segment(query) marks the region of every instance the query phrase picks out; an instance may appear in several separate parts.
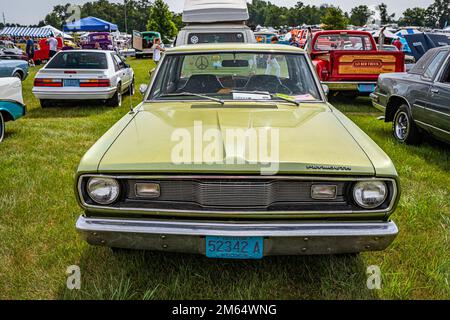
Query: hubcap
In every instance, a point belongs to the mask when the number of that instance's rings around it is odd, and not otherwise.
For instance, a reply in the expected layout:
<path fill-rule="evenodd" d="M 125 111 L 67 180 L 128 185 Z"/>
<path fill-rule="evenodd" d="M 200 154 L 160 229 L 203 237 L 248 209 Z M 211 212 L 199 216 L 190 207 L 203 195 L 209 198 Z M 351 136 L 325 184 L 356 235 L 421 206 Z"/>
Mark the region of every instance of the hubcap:
<path fill-rule="evenodd" d="M 409 121 L 408 116 L 406 113 L 402 112 L 398 115 L 395 125 L 395 131 L 396 135 L 399 139 L 404 140 L 407 138 L 409 131 Z"/>
<path fill-rule="evenodd" d="M 122 104 L 122 93 L 121 93 L 119 88 L 118 95 L 118 106 L 120 107 Z"/>

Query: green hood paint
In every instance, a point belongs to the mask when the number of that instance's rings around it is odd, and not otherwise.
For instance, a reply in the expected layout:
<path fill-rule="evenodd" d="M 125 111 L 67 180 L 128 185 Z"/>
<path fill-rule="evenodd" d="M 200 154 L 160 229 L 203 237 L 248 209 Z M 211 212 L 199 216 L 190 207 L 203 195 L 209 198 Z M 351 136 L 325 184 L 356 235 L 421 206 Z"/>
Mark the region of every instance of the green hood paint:
<path fill-rule="evenodd" d="M 231 102 L 222 107 L 211 102 L 183 102 L 145 103 L 138 107 L 134 115 L 127 115 L 97 142 L 82 160 L 78 174 L 91 172 L 112 173 L 159 173 L 192 174 L 204 173 L 219 174 L 261 174 L 261 167 L 267 167 L 258 155 L 252 156 L 247 148 L 235 150 L 226 144 L 226 129 L 253 129 L 262 130 L 270 128 L 279 130 L 280 145 L 279 152 L 279 174 L 312 175 L 343 175 L 374 176 L 380 173 L 384 176 L 395 177 L 396 173 L 391 161 L 377 145 L 354 124 L 333 107 L 325 103 L 317 103 L 303 104 L 299 107 L 285 103 Z M 203 130 L 213 129 L 218 130 L 222 139 L 216 141 L 224 151 L 213 159 L 216 164 L 208 164 L 204 162 L 179 165 L 172 163 L 172 151 L 179 142 L 171 138 L 175 130 L 180 129 L 194 136 L 194 124 L 197 120 L 203 123 Z M 234 164 L 226 165 L 226 159 Z M 202 151 L 209 145 L 205 142 Z"/>

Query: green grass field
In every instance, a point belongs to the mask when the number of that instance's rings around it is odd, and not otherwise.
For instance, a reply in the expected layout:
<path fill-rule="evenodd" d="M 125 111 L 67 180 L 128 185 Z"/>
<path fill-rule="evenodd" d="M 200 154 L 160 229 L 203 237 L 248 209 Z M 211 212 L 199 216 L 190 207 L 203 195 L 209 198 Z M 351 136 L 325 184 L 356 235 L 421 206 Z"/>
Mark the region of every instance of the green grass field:
<path fill-rule="evenodd" d="M 26 117 L 14 123 L 8 123 L 5 141 L 0 146 L 0 298 L 5 299 L 440 299 L 450 299 L 449 275 L 450 271 L 450 148 L 444 144 L 428 139 L 420 146 L 405 146 L 397 144 L 391 136 L 390 125 L 376 119 L 381 115 L 374 110 L 367 99 L 359 99 L 349 104 L 341 102 L 335 104 L 373 138 L 393 159 L 401 177 L 403 192 L 399 208 L 393 217 L 402 232 L 394 243 L 387 251 L 356 256 L 281 257 L 267 258 L 261 261 L 217 261 L 198 256 L 144 252 L 114 254 L 108 249 L 88 246 L 75 232 L 75 223 L 82 210 L 77 206 L 73 189 L 73 177 L 81 157 L 98 138 L 128 111 L 131 102 L 127 96 L 121 108 L 113 109 L 97 104 L 60 107 L 42 110 L 31 92 L 35 70 L 24 83 L 24 93 L 29 112 Z M 72 265 L 80 265 L 82 274 L 82 290 L 70 292 L 66 287 L 66 268 Z M 367 266 L 378 265 L 383 273 L 382 290 L 367 290 Z M 148 70 L 152 69 L 151 61 L 129 59 L 137 75 L 137 86 L 148 81 Z M 133 99 L 134 106 L 140 101 L 138 92 Z"/>

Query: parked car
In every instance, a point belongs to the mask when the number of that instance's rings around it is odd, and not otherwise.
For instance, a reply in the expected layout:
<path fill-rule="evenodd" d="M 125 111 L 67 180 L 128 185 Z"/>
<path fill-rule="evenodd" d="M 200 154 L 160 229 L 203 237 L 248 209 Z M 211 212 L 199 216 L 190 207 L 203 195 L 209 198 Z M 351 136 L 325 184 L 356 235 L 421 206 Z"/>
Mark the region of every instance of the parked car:
<path fill-rule="evenodd" d="M 85 213 L 77 221 L 77 228 L 90 244 L 118 248 L 155 250 L 202 254 L 212 258 L 257 259 L 271 255 L 324 254 L 350 253 L 386 249 L 396 236 L 399 230 L 389 218 L 396 208 L 400 193 L 397 173 L 389 157 L 360 129 L 340 112 L 328 103 L 308 54 L 298 48 L 282 45 L 250 44 L 215 44 L 177 47 L 167 51 L 154 74 L 149 88 L 141 87 L 145 101 L 115 124 L 87 153 L 80 163 L 76 177 L 77 198 Z M 272 61 L 272 68 L 257 68 L 254 59 L 262 54 Z M 273 156 L 264 156 L 268 150 Z"/>
<path fill-rule="evenodd" d="M 114 107 L 121 106 L 122 100 L 122 94 L 126 92 L 134 94 L 134 71 L 116 52 L 110 51 L 86 50 L 73 50 L 71 51 L 61 51 L 43 68 L 39 70 L 34 81 L 33 94 L 39 99 L 43 108 L 48 107 L 52 102 L 60 100 L 106 100 L 109 105 Z"/>
<path fill-rule="evenodd" d="M 137 58 L 152 57 L 154 52 L 153 44 L 155 39 L 157 38 L 161 39 L 161 33 L 152 31 L 141 32 L 137 31 L 133 31 L 133 48 L 135 51 L 135 57 Z"/>
<path fill-rule="evenodd" d="M 96 49 L 96 45 L 97 45 L 103 50 L 111 50 L 113 47 L 113 39 L 112 35 L 108 32 L 98 32 L 94 33 L 90 33 L 87 37 L 87 41 L 86 42 L 82 44 L 82 49 L 88 50 L 91 49 Z"/>
<path fill-rule="evenodd" d="M 0 78 L 5 77 L 14 77 L 18 78 L 23 81 L 24 80 L 28 77 L 29 71 L 29 66 L 27 61 L 19 60 L 0 59 Z"/>
<path fill-rule="evenodd" d="M 48 43 L 48 39 L 40 39 L 37 46 L 37 50 L 35 50 L 35 51 L 33 59 L 36 65 L 40 65 L 50 60 L 50 47 Z M 57 46 L 58 50 L 62 50 L 64 47 L 63 37 L 58 37 L 55 39 L 59 42 Z"/>
<path fill-rule="evenodd" d="M 0 78 L 0 142 L 4 139 L 5 131 L 5 123 L 10 121 L 14 121 L 25 115 L 26 111 L 22 95 L 22 85 L 20 80 L 16 76 L 11 78 Z"/>
<path fill-rule="evenodd" d="M 397 51 L 379 51 L 373 37 L 369 32 L 361 31 L 352 31 L 348 30 L 342 31 L 332 30 L 330 31 L 321 31 L 314 33 L 311 46 L 311 55 L 318 74 L 321 81 L 329 87 L 330 91 L 338 92 L 343 91 L 364 95 L 372 93 L 375 89 L 378 78 L 380 74 L 392 72 L 405 72 L 405 53 Z"/>
<path fill-rule="evenodd" d="M 385 113 L 385 122 L 393 122 L 394 137 L 400 142 L 405 143 L 418 143 L 424 131 L 429 134 L 450 144 L 450 46 L 446 46 L 429 50 L 408 73 L 385 74 L 380 77 L 376 91 L 371 96 L 374 106 Z"/>
<path fill-rule="evenodd" d="M 24 51 L 17 47 L 15 45 L 12 41 L 0 40 L 0 59 L 22 60 L 27 61 L 28 61 L 28 56 L 26 55 Z"/>

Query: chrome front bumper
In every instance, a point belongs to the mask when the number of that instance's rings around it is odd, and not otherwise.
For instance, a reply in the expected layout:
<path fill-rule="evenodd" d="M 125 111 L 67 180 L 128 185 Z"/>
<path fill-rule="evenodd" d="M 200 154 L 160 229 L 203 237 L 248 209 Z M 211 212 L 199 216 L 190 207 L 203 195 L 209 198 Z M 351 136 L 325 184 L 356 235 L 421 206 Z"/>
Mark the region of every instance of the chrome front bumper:
<path fill-rule="evenodd" d="M 205 255 L 206 249 L 205 236 L 241 237 L 264 237 L 264 256 L 281 255 L 306 255 L 356 253 L 366 251 L 380 251 L 386 249 L 394 240 L 398 233 L 398 229 L 394 222 L 341 223 L 337 222 L 311 223 L 290 222 L 264 223 L 188 222 L 176 221 L 142 220 L 88 218 L 81 216 L 78 221 L 76 227 L 89 244 L 117 248 L 188 253 Z"/>

